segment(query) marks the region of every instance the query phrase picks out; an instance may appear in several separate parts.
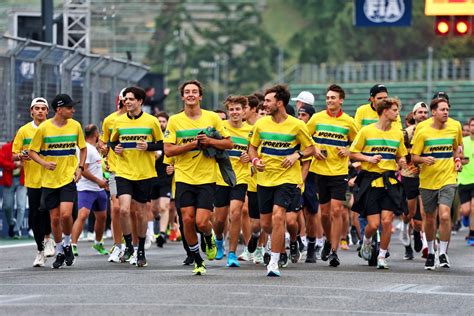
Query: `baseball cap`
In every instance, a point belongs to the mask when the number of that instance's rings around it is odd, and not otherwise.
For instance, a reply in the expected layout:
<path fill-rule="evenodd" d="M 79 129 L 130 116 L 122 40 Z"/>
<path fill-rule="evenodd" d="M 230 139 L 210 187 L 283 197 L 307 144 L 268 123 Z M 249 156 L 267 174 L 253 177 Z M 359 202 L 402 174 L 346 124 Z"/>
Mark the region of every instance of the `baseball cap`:
<path fill-rule="evenodd" d="M 449 98 L 446 92 L 442 91 L 440 91 L 434 94 L 432 99 L 440 98 L 444 98 L 445 99 L 449 102 Z"/>
<path fill-rule="evenodd" d="M 46 99 L 41 97 L 38 97 L 33 99 L 30 105 L 30 109 L 37 104 L 39 104 L 46 105 L 46 106 L 49 110 L 49 106 L 48 103 Z"/>
<path fill-rule="evenodd" d="M 375 84 L 370 90 L 370 96 L 373 97 L 377 94 L 381 92 L 387 92 L 388 94 L 388 91 L 385 85 L 381 84 Z"/>
<path fill-rule="evenodd" d="M 309 115 L 311 117 L 315 112 L 315 108 L 307 104 L 304 104 L 303 106 L 299 108 L 298 113 L 305 113 Z"/>
<path fill-rule="evenodd" d="M 71 97 L 67 94 L 59 94 L 53 99 L 52 104 L 52 108 L 56 111 L 57 108 L 60 107 L 71 107 L 79 103 L 79 101 L 73 101 Z"/>
<path fill-rule="evenodd" d="M 120 92 L 118 96 L 119 100 L 124 100 L 125 98 L 124 94 L 123 96 L 124 91 L 128 88 L 123 88 Z"/>
<path fill-rule="evenodd" d="M 415 104 L 412 111 L 414 113 L 419 109 L 423 107 L 427 109 L 430 108 L 423 102 L 419 102 Z"/>
<path fill-rule="evenodd" d="M 306 104 L 310 104 L 308 105 L 314 106 L 314 96 L 311 92 L 305 91 L 301 91 L 296 98 L 293 98 L 290 100 L 295 101 L 300 101 Z"/>

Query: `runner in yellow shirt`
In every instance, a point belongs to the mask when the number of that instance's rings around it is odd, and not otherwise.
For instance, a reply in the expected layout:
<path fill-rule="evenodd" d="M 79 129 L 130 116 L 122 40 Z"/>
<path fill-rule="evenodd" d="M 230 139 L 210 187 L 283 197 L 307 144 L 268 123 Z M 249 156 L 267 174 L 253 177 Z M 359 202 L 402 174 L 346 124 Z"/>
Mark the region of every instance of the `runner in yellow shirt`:
<path fill-rule="evenodd" d="M 214 158 L 205 156 L 204 149 L 211 147 L 219 150 L 232 149 L 233 145 L 229 133 L 224 129 L 221 118 L 215 113 L 200 108 L 203 92 L 200 81 L 192 80 L 182 84 L 180 88 L 181 97 L 184 104 L 184 111 L 170 117 L 165 133 L 164 150 L 167 157 L 175 157 L 176 207 L 181 209 L 183 217 L 185 237 L 194 256 L 194 267 L 193 274 L 202 275 L 206 273 L 206 269 L 202 257 L 200 256 L 196 228 L 204 235 L 206 255 L 209 260 L 214 260 L 217 251 L 210 221 L 215 197 L 216 170 L 217 166 Z M 209 138 L 206 133 L 210 128 L 221 134 L 222 139 Z"/>
<path fill-rule="evenodd" d="M 42 166 L 42 200 L 46 209 L 50 210 L 52 229 L 55 238 L 57 257 L 51 268 L 57 269 L 64 265 L 70 266 L 74 264 L 75 259 L 71 245 L 71 235 L 73 223 L 72 211 L 74 202 L 77 197 L 76 182 L 80 179 L 87 154 L 86 144 L 80 123 L 72 119 L 75 111 L 74 107 L 78 102 L 73 101 L 68 94 L 59 94 L 54 99 L 51 104 L 55 114 L 53 118 L 45 121 L 38 128 L 32 139 L 29 149 L 29 157 Z M 76 154 L 76 146 L 80 148 L 79 163 Z"/>

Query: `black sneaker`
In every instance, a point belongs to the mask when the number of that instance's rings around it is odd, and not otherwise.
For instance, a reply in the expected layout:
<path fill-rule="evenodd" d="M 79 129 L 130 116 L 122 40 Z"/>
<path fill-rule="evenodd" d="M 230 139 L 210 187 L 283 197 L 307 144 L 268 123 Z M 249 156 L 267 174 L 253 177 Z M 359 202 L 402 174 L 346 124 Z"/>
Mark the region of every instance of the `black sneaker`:
<path fill-rule="evenodd" d="M 329 266 L 336 267 L 340 265 L 340 262 L 336 252 L 332 251 L 330 255 L 328 257 L 329 262 Z"/>
<path fill-rule="evenodd" d="M 163 246 L 166 242 L 166 238 L 165 236 L 167 235 L 163 235 L 161 232 L 156 239 L 156 241 L 157 247 L 162 248 L 163 248 Z"/>
<path fill-rule="evenodd" d="M 65 255 L 62 253 L 58 253 L 55 260 L 52 265 L 51 267 L 54 269 L 58 269 L 64 265 L 65 261 Z"/>
<path fill-rule="evenodd" d="M 351 240 L 353 245 L 355 245 L 359 242 L 359 238 L 357 232 L 357 230 L 353 225 L 350 230 Z"/>
<path fill-rule="evenodd" d="M 75 261 L 75 257 L 73 253 L 71 245 L 67 245 L 69 246 L 63 246 L 65 258 L 65 262 L 67 266 L 69 266 L 73 265 Z"/>
<path fill-rule="evenodd" d="M 147 261 L 145 255 L 146 254 L 142 251 L 138 251 L 137 256 L 137 262 L 136 266 L 139 267 L 146 267 L 147 265 Z"/>
<path fill-rule="evenodd" d="M 425 270 L 435 270 L 435 255 L 433 254 L 428 254 L 425 264 Z"/>
<path fill-rule="evenodd" d="M 291 262 L 293 263 L 297 263 L 300 259 L 301 255 L 297 241 L 293 242 L 290 242 L 290 254 Z M 285 253 L 286 255 L 286 252 Z"/>
<path fill-rule="evenodd" d="M 192 265 L 194 263 L 194 259 L 192 255 L 188 255 L 185 259 L 182 264 L 185 265 Z"/>
<path fill-rule="evenodd" d="M 285 250 L 285 252 L 280 254 L 280 258 L 278 264 L 280 268 L 286 268 L 288 265 L 288 256 L 286 252 Z"/>
<path fill-rule="evenodd" d="M 452 232 L 458 232 L 461 228 L 462 226 L 461 221 L 455 221 L 457 222 L 453 223 L 452 228 Z"/>
<path fill-rule="evenodd" d="M 447 254 L 442 254 L 440 255 L 439 256 L 439 263 L 440 267 L 446 268 L 450 268 L 450 265 L 449 260 Z"/>
<path fill-rule="evenodd" d="M 317 259 L 316 258 L 315 247 L 310 247 L 308 244 L 308 247 L 306 257 L 305 263 L 316 263 Z"/>
<path fill-rule="evenodd" d="M 254 236 L 253 233 L 248 243 L 247 248 L 248 252 L 250 253 L 254 253 L 258 245 L 259 236 Z"/>
<path fill-rule="evenodd" d="M 263 257 L 264 261 L 264 265 L 267 266 L 269 263 L 271 259 L 271 255 L 267 252 L 265 252 Z"/>
<path fill-rule="evenodd" d="M 413 232 L 414 242 L 414 249 L 417 253 L 421 251 L 423 246 L 421 235 L 421 233 L 417 231 L 414 230 Z"/>
<path fill-rule="evenodd" d="M 126 247 L 124 253 L 123 251 L 123 255 L 120 258 L 120 262 L 123 263 L 130 261 L 130 260 L 133 256 L 134 252 L 134 248 L 132 247 Z"/>
<path fill-rule="evenodd" d="M 326 240 L 324 244 L 323 248 L 321 252 L 321 260 L 326 261 L 328 260 L 328 257 L 330 253 L 331 249 L 331 245 L 330 241 Z"/>
<path fill-rule="evenodd" d="M 405 251 L 404 260 L 413 260 L 414 258 L 413 250 L 411 246 L 405 246 Z"/>
<path fill-rule="evenodd" d="M 8 232 L 8 236 L 12 238 L 15 234 L 14 229 L 14 225 L 9 225 Z"/>

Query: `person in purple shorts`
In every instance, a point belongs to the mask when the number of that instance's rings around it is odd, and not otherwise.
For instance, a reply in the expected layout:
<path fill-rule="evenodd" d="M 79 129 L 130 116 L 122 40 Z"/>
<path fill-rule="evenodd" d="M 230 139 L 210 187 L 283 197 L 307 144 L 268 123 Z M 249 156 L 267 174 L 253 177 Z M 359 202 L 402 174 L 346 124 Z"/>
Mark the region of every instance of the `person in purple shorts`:
<path fill-rule="evenodd" d="M 103 245 L 102 239 L 105 228 L 107 204 L 108 199 L 105 190 L 108 190 L 108 185 L 106 181 L 103 177 L 102 166 L 102 158 L 96 147 L 99 137 L 98 127 L 92 124 L 85 127 L 85 137 L 87 149 L 87 156 L 83 173 L 83 176 L 77 184 L 78 198 L 78 216 L 73 226 L 72 237 L 72 247 L 74 255 L 78 257 L 77 243 L 79 236 L 83 230 L 83 226 L 92 209 L 96 219 L 94 228 L 95 234 L 95 241 L 92 248 L 96 250 L 99 254 L 104 255 L 108 254 Z"/>

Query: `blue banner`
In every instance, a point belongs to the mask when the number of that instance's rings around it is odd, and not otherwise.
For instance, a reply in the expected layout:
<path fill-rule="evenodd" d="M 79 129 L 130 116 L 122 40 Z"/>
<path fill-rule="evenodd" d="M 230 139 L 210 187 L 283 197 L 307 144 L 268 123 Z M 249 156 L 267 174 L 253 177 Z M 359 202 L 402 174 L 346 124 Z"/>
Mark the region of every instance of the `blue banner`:
<path fill-rule="evenodd" d="M 411 22 L 412 0 L 354 0 L 354 26 L 370 27 L 385 26 L 410 26 Z"/>

